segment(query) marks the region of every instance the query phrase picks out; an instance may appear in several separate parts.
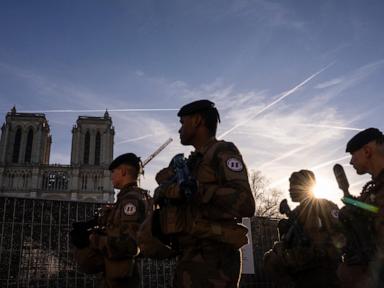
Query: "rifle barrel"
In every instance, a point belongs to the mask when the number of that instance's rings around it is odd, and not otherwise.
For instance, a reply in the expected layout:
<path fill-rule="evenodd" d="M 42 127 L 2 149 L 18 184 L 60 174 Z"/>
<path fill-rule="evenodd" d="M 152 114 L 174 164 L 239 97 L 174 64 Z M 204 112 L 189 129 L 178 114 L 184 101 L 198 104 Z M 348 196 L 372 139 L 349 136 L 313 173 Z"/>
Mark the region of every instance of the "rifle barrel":
<path fill-rule="evenodd" d="M 145 166 L 155 157 L 164 149 L 165 149 L 165 147 L 169 145 L 173 140 L 174 139 L 170 138 L 164 143 L 154 152 L 146 159 L 145 159 L 142 164 L 144 168 L 144 166 Z"/>

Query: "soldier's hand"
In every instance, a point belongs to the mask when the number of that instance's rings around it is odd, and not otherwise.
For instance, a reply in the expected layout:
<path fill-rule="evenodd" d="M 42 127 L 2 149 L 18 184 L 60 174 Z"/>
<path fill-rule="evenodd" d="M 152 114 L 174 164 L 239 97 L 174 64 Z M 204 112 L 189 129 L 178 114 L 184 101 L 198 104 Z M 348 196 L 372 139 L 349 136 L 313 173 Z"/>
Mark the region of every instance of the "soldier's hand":
<path fill-rule="evenodd" d="M 155 202 L 157 202 L 164 198 L 171 199 L 180 199 L 182 198 L 182 194 L 180 193 L 180 189 L 178 184 L 174 182 L 170 182 L 172 183 L 164 183 L 160 185 L 156 188 L 154 192 L 154 196 Z"/>
<path fill-rule="evenodd" d="M 188 180 L 182 182 L 179 186 L 180 190 L 183 194 L 188 200 L 192 198 L 196 193 L 198 189 L 198 184 L 197 180 L 193 178 L 189 178 Z"/>
<path fill-rule="evenodd" d="M 172 167 L 166 167 L 168 168 L 164 168 L 157 173 L 155 178 L 158 184 L 161 185 L 163 182 L 168 181 L 175 176 L 175 174 Z"/>
<path fill-rule="evenodd" d="M 70 243 L 77 248 L 81 249 L 86 247 L 90 244 L 89 239 L 89 232 L 85 230 L 75 229 L 74 229 L 70 231 L 69 235 L 70 239 Z"/>
<path fill-rule="evenodd" d="M 89 245 L 94 249 L 98 249 L 99 245 L 99 236 L 95 233 L 90 233 L 88 237 L 89 241 Z"/>

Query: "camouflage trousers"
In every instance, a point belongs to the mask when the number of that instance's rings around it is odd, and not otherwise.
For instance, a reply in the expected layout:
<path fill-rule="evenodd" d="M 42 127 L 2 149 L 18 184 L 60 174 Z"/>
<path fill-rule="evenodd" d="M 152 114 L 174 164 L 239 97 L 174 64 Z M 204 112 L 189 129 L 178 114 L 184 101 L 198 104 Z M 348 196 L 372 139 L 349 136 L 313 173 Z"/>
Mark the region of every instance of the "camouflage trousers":
<path fill-rule="evenodd" d="M 336 273 L 337 265 L 330 261 L 323 262 L 320 258 L 314 263 L 309 263 L 307 267 L 302 267 L 299 269 L 291 262 L 289 266 L 281 256 L 271 249 L 264 256 L 264 269 L 270 276 L 276 285 L 276 287 L 283 288 L 289 288 L 293 287 L 298 288 L 336 288 L 340 287 Z"/>
<path fill-rule="evenodd" d="M 188 247 L 184 247 L 182 254 L 179 258 L 176 265 L 176 270 L 174 280 L 174 288 L 231 288 L 238 287 L 240 278 L 241 264 L 241 252 L 227 245 L 218 243 L 201 244 Z"/>
<path fill-rule="evenodd" d="M 75 249 L 73 254 L 75 259 L 78 264 L 81 271 L 87 274 L 98 274 L 102 272 L 102 276 L 99 283 L 98 283 L 97 287 L 102 288 L 123 288 L 127 287 L 134 288 L 140 288 L 140 276 L 138 268 L 136 264 L 133 266 L 132 273 L 129 277 L 118 277 L 112 278 L 107 275 L 106 271 L 105 258 L 101 254 L 101 253 L 88 247 L 83 249 Z M 111 270 L 115 269 L 112 262 Z"/>
<path fill-rule="evenodd" d="M 379 288 L 384 287 L 384 261 L 373 261 L 368 265 L 349 265 L 345 263 L 341 263 L 338 268 L 337 273 L 341 283 L 341 288 Z"/>
<path fill-rule="evenodd" d="M 104 277 L 102 283 L 100 283 L 99 287 L 102 288 L 127 288 L 125 287 L 134 288 L 139 288 L 141 287 L 140 280 L 140 276 L 137 268 L 136 266 L 131 277 L 127 277 L 122 279 L 111 279 Z"/>

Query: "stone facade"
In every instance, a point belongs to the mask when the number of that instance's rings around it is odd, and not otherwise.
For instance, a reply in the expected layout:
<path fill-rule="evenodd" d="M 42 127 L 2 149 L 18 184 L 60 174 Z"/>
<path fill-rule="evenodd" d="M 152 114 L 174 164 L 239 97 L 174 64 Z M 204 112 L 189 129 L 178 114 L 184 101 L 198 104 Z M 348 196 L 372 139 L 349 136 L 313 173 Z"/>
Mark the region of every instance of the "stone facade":
<path fill-rule="evenodd" d="M 95 202 L 113 202 L 114 193 L 110 180 L 110 173 L 107 167 L 113 158 L 114 129 L 112 125 L 112 120 L 107 111 L 103 117 L 95 117 L 79 116 L 77 121 L 72 130 L 72 137 L 71 160 L 70 165 L 49 164 L 51 141 L 49 124 L 44 114 L 40 113 L 18 113 L 14 107 L 6 116 L 6 120 L 1 129 L 0 148 L 0 194 L 4 196 L 22 197 Z"/>

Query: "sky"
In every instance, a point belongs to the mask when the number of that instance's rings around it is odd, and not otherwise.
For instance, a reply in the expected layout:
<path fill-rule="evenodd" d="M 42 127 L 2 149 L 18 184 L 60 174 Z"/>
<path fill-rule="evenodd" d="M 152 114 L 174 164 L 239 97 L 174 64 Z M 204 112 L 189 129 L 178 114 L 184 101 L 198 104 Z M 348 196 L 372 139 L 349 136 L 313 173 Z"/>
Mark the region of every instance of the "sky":
<path fill-rule="evenodd" d="M 29 111 L 46 113 L 52 133 L 51 163 L 70 164 L 71 129 L 78 116 L 102 116 L 108 108 L 116 132 L 115 136 L 114 157 L 126 152 L 133 152 L 145 159 L 171 136 L 174 140 L 166 149 L 147 165 L 142 186 L 152 190 L 156 187 L 154 176 L 157 171 L 168 164 L 173 155 L 182 152 L 187 156 L 193 147 L 184 147 L 179 143 L 177 110 L 184 104 L 200 99 L 208 99 L 216 103 L 222 119 L 218 129 L 219 138 L 236 143 L 250 172 L 259 170 L 269 179 L 270 185 L 287 193 L 289 174 L 300 169 L 312 169 L 320 181 L 327 184 L 331 199 L 338 202 L 341 195 L 332 173 L 332 167 L 336 162 L 343 165 L 350 180 L 352 193 L 357 194 L 369 177 L 357 175 L 349 164 L 350 156 L 344 152 L 347 141 L 361 129 L 376 127 L 383 130 L 384 48 L 383 18 L 384 2 L 380 0 L 325 0 L 321 1 L 289 0 L 274 1 L 270 0 L 173 0 L 156 1 L 144 0 L 103 0 L 29 1 L 1 0 L 0 5 L 0 120 L 5 122 L 5 115 L 15 105 L 18 112 Z"/>

